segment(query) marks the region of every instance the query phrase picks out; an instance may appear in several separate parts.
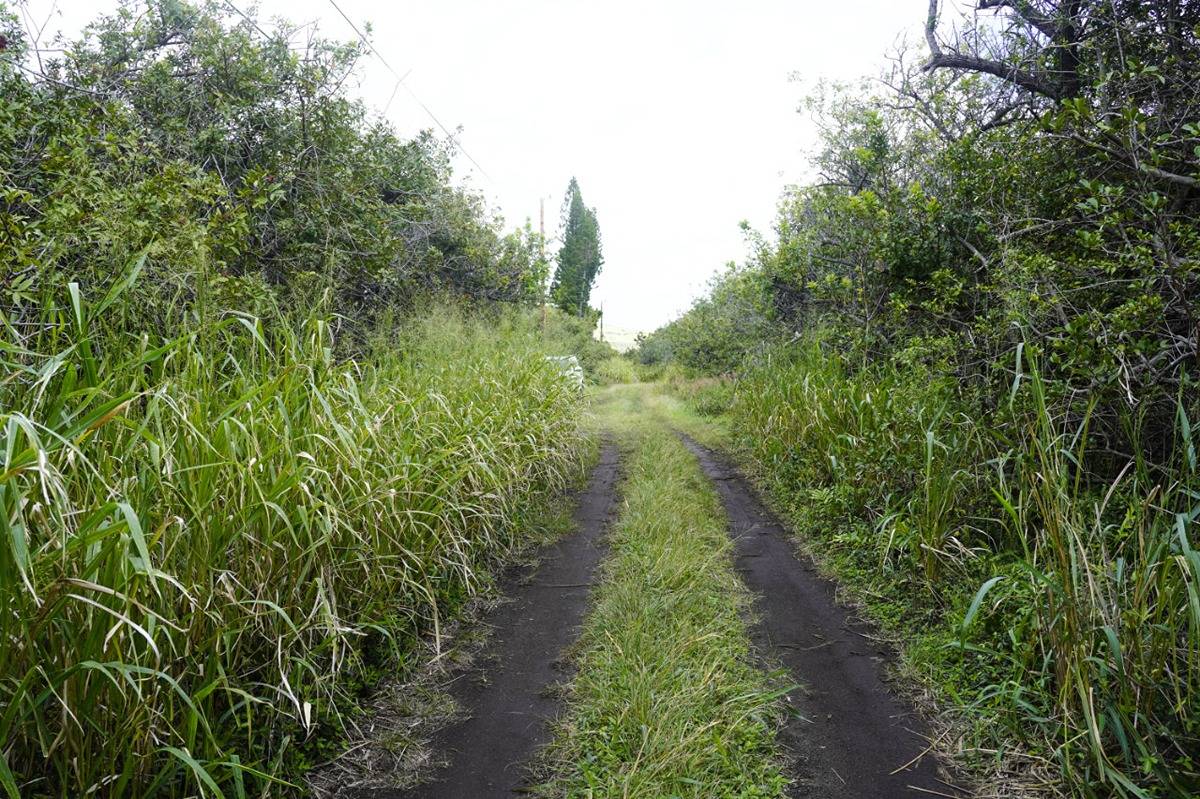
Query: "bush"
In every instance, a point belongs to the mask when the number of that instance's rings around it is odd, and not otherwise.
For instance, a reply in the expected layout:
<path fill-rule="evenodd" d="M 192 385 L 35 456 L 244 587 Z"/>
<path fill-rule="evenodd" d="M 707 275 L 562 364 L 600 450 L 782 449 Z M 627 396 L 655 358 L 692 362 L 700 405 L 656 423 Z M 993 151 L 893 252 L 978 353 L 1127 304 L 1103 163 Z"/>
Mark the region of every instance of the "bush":
<path fill-rule="evenodd" d="M 636 350 L 631 354 L 640 363 L 648 366 L 675 363 L 695 372 L 712 375 L 735 372 L 749 354 L 762 348 L 762 339 L 774 337 L 776 331 L 768 320 L 760 272 L 730 266 L 726 271 L 713 277 L 709 284 L 710 295 L 697 300 L 689 311 L 678 319 L 648 334 L 638 335 Z"/>
<path fill-rule="evenodd" d="M 305 307 L 327 291 L 343 324 L 368 328 L 375 315 L 438 291 L 489 301 L 537 302 L 548 272 L 530 226 L 505 234 L 483 198 L 453 184 L 450 143 L 426 133 L 405 141 L 345 91 L 366 46 L 307 36 L 304 53 L 294 54 L 286 25 L 264 34 L 266 25 L 213 1 L 195 5 L 177 0 L 137 0 L 98 20 L 39 76 L 17 68 L 27 46 L 21 28 L 0 0 L 0 35 L 7 51 L 0 63 L 0 165 L 0 192 L 6 199 L 0 274 L 5 276 L 0 306 L 10 318 L 55 300 L 66 281 L 77 281 L 90 295 L 101 295 L 130 259 L 144 252 L 146 267 L 136 289 L 137 327 L 167 334 L 165 317 L 198 303 L 255 314 L 268 300 L 285 307 Z"/>

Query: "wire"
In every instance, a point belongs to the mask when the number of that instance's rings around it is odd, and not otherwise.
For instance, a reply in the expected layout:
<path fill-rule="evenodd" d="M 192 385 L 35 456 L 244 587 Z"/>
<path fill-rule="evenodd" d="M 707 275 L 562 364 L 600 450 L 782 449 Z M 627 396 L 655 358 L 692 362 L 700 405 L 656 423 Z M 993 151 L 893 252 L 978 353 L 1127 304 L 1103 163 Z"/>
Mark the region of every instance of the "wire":
<path fill-rule="evenodd" d="M 226 6 L 235 12 L 251 25 L 263 36 L 265 40 L 269 42 L 272 37 L 260 27 L 256 20 L 247 15 L 230 0 L 223 0 Z"/>
<path fill-rule="evenodd" d="M 359 29 L 355 24 L 344 12 L 337 3 L 336 0 L 330 0 L 331 4 L 354 31 L 362 42 L 375 54 L 384 65 L 394 76 L 399 77 L 397 73 Z"/>
<path fill-rule="evenodd" d="M 493 179 L 481 165 L 462 145 L 455 136 L 405 82 L 408 72 L 403 76 L 399 75 L 341 8 L 335 0 L 329 0 L 329 2 L 357 35 L 362 43 L 372 52 L 397 80 L 397 86 L 402 86 L 412 98 L 438 126 L 447 137 L 450 142 L 476 167 L 485 178 L 494 183 Z M 392 93 L 393 98 L 395 93 L 395 87 Z M 387 103 L 390 107 L 391 98 Z"/>

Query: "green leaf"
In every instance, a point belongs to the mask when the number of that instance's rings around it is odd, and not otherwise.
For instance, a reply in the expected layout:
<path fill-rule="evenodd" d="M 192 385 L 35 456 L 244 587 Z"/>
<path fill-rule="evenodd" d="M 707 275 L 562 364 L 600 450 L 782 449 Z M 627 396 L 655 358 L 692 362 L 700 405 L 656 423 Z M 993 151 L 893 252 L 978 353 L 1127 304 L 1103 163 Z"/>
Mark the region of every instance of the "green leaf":
<path fill-rule="evenodd" d="M 1180 428 L 1180 433 L 1183 440 L 1187 462 L 1190 471 L 1194 473 L 1197 471 L 1197 456 L 1191 426 L 1182 401 L 1177 402 L 1177 416 Z"/>
<path fill-rule="evenodd" d="M 3 751 L 0 751 L 0 784 L 4 789 L 5 793 L 9 799 L 21 799 L 21 795 L 14 776 L 9 767 Z"/>
<path fill-rule="evenodd" d="M 224 799 L 224 795 L 220 790 L 216 782 L 204 767 L 189 753 L 183 749 L 167 746 L 164 750 L 172 755 L 188 766 L 193 773 L 201 783 L 212 791 L 214 796 Z"/>
<path fill-rule="evenodd" d="M 964 633 L 970 627 L 979 611 L 983 601 L 992 588 L 1004 579 L 1004 575 L 998 575 L 985 582 L 977 592 L 970 605 L 967 612 L 964 617 L 961 628 Z"/>
<path fill-rule="evenodd" d="M 1011 387 L 1009 397 L 1010 406 L 1014 402 L 1022 378 L 1024 342 L 1018 342 L 1016 350 L 1014 368 L 1014 376 Z"/>
<path fill-rule="evenodd" d="M 142 560 L 144 573 L 148 575 L 151 584 L 156 586 L 155 572 L 151 564 L 150 556 L 138 515 L 131 505 L 127 502 L 121 502 L 117 505 L 126 522 L 129 532 L 139 556 Z"/>
<path fill-rule="evenodd" d="M 120 297 L 137 279 L 143 268 L 151 245 L 147 245 L 138 253 L 127 267 L 124 275 L 112 285 L 103 300 L 95 306 L 89 315 L 89 319 L 96 319 Z"/>

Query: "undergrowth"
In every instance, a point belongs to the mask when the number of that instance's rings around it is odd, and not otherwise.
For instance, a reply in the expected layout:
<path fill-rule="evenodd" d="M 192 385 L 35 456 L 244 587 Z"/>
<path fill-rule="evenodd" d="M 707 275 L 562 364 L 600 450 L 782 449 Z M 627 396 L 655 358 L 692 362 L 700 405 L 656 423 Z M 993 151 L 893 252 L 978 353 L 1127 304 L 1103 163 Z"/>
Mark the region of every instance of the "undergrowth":
<path fill-rule="evenodd" d="M 1093 797 L 1190 797 L 1200 789 L 1200 554 L 1194 547 L 1200 495 L 1194 434 L 1184 402 L 1180 404 L 1171 468 L 1154 468 L 1136 459 L 1108 478 L 1082 465 L 1095 462 L 1087 417 L 1068 421 L 1052 414 L 1034 357 L 1022 352 L 1008 401 L 988 422 L 969 413 L 949 379 L 915 367 L 850 369 L 813 346 L 779 354 L 748 371 L 737 384 L 730 414 L 735 436 L 808 546 L 904 645 L 908 670 L 925 678 L 946 706 L 971 722 L 959 753 L 989 774 L 992 790 L 1002 784 Z"/>

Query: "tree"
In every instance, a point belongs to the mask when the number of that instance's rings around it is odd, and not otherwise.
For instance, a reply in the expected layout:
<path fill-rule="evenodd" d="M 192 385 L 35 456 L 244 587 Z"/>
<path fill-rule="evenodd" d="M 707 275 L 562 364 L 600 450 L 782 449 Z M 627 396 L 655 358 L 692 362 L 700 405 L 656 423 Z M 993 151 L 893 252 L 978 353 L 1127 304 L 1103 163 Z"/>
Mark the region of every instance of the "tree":
<path fill-rule="evenodd" d="M 1037 280 L 1048 281 L 1055 303 L 1046 303 L 1039 338 L 1061 326 L 1063 346 L 1073 346 L 1084 329 L 1090 332 L 1089 354 L 1062 354 L 1063 367 L 1092 364 L 1094 375 L 1077 375 L 1076 386 L 1110 378 L 1164 446 L 1170 446 L 1178 391 L 1188 388 L 1186 370 L 1200 355 L 1200 225 L 1200 125 L 1197 121 L 1200 93 L 1195 71 L 1200 61 L 1200 3 L 1195 0 L 972 0 L 970 14 L 956 18 L 948 43 L 939 35 L 939 0 L 930 0 L 925 35 L 931 55 L 924 68 L 979 80 L 1007 103 L 994 120 L 1009 131 L 1003 138 L 975 138 L 970 146 L 974 154 L 990 145 L 1005 147 L 1004 160 L 1021 166 L 1023 206 L 997 202 L 995 173 L 976 190 L 975 217 L 998 233 L 992 263 L 1008 266 L 1037 252 Z M 948 183 L 961 198 L 967 173 Z M 1030 176 L 1036 163 L 1049 182 L 1041 184 Z M 1045 204 L 1056 195 L 1067 203 L 1055 211 Z"/>
<path fill-rule="evenodd" d="M 594 209 L 588 208 L 584 203 L 577 180 L 572 177 L 567 190 L 562 210 L 563 242 L 557 256 L 557 266 L 551 289 L 551 297 L 555 304 L 567 313 L 582 316 L 587 312 L 591 289 L 603 263 L 599 229 Z"/>
<path fill-rule="evenodd" d="M 196 299 L 206 308 L 263 314 L 269 304 L 306 309 L 316 297 L 327 297 L 343 329 L 366 328 L 386 309 L 405 308 L 441 292 L 486 301 L 537 302 L 546 278 L 539 245 L 530 229 L 508 236 L 484 197 L 452 181 L 452 144 L 426 131 L 404 140 L 343 88 L 369 47 L 297 34 L 284 20 L 270 30 L 218 0 L 127 0 L 89 26 L 60 56 L 43 58 L 37 30 L 23 31 L 7 0 L 0 0 L 0 252 L 0 310 L 11 319 L 56 299 L 69 281 L 102 295 L 130 261 L 147 253 L 128 323 L 167 335 Z"/>
<path fill-rule="evenodd" d="M 1067 133 L 1095 154 L 1147 176 L 1174 191 L 1177 202 L 1185 202 L 1200 184 L 1195 168 L 1196 106 L 1200 99 L 1195 78 L 1196 63 L 1200 63 L 1200 3 L 1195 0 L 974 0 L 974 16 L 962 19 L 952 42 L 945 43 L 938 37 L 939 0 L 930 0 L 924 33 L 931 54 L 924 70 L 946 69 L 994 76 L 1007 91 L 1008 104 L 995 121 L 1039 114 L 1058 105 L 1073 123 Z M 996 17 L 982 21 L 979 15 L 991 11 Z"/>
<path fill-rule="evenodd" d="M 1008 12 L 1007 29 L 1001 37 L 994 36 L 991 28 L 977 25 L 969 29 L 962 44 L 956 43 L 944 48 L 936 35 L 939 1 L 930 0 L 925 36 L 932 55 L 925 69 L 947 68 L 966 70 L 990 74 L 1032 93 L 1055 101 L 1076 96 L 1079 91 L 1080 47 L 1084 0 L 1069 0 L 1065 2 L 1048 2 L 1044 0 L 976 0 L 975 8 L 979 12 L 991 10 Z"/>

